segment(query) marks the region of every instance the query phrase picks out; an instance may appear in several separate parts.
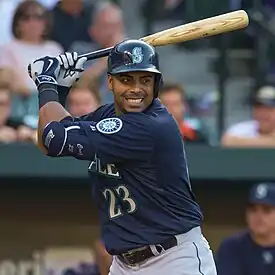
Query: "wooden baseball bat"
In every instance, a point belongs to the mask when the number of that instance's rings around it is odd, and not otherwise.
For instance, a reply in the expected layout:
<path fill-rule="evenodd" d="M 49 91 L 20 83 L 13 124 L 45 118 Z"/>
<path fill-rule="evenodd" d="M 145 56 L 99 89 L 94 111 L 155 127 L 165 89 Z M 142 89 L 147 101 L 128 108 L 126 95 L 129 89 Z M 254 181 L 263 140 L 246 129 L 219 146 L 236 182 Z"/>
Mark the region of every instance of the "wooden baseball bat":
<path fill-rule="evenodd" d="M 248 26 L 249 20 L 247 13 L 243 10 L 239 10 L 204 19 L 179 26 L 158 32 L 142 38 L 140 39 L 146 42 L 153 46 L 161 46 L 165 45 L 181 43 L 187 41 L 199 39 L 205 37 L 207 37 L 242 29 Z M 89 60 L 107 56 L 112 48 L 112 47 L 92 52 L 81 55 L 78 57 L 87 57 Z"/>

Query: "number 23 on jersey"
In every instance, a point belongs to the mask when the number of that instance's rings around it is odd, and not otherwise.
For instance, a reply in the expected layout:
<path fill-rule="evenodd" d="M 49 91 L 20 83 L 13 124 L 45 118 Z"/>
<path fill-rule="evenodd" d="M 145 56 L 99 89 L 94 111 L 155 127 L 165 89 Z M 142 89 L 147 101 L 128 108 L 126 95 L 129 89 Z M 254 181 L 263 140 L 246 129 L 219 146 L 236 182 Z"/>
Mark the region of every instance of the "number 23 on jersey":
<path fill-rule="evenodd" d="M 125 185 L 119 185 L 118 187 L 114 188 L 108 188 L 103 191 L 103 194 L 105 198 L 108 203 L 108 210 L 110 219 L 116 218 L 121 216 L 126 213 L 130 214 L 135 212 L 137 208 L 136 203 L 132 198 L 131 198 L 129 190 Z"/>

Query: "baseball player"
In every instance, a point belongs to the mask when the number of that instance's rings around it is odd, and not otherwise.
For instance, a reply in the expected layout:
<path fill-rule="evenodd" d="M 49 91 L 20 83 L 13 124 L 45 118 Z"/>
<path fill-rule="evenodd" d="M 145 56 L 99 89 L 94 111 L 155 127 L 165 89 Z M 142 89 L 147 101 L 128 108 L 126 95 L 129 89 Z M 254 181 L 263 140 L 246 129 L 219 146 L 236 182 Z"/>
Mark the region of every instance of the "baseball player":
<path fill-rule="evenodd" d="M 64 108 L 64 99 L 70 88 L 78 78 L 86 58 L 78 58 L 77 53 L 65 53 L 55 58 L 47 56 L 33 61 L 28 67 L 30 75 L 38 87 L 39 111 L 38 143 L 44 153 L 51 157 L 60 157 L 69 156 L 82 160 L 90 161 L 87 169 L 91 178 L 92 193 L 99 211 L 102 239 L 107 250 L 113 257 L 109 275 L 135 274 L 158 275 L 176 274 L 189 275 L 216 275 L 215 264 L 211 250 L 201 231 L 202 214 L 196 201 L 190 185 L 186 160 L 180 131 L 175 121 L 158 99 L 158 92 L 162 83 L 162 75 L 159 69 L 158 57 L 155 49 L 148 44 L 139 40 L 125 40 L 114 47 L 108 58 L 108 86 L 114 97 L 114 103 L 102 106 L 92 113 L 79 118 L 72 117 Z"/>
<path fill-rule="evenodd" d="M 216 257 L 217 270 L 219 275 L 275 275 L 275 183 L 269 182 L 264 182 L 253 185 L 249 193 L 249 197 L 246 212 L 247 229 L 235 233 L 223 240 L 217 252 Z"/>

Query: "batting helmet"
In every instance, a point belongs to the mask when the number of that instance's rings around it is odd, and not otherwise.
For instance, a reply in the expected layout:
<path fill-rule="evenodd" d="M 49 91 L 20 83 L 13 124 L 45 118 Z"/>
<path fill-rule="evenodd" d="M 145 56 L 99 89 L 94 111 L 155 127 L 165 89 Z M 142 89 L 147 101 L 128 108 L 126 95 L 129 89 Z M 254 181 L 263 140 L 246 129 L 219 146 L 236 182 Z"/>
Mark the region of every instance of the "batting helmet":
<path fill-rule="evenodd" d="M 138 72 L 136 71 L 145 72 L 151 72 L 155 74 L 155 80 L 154 95 L 155 99 L 158 95 L 158 92 L 162 84 L 162 75 L 159 69 L 159 65 L 158 56 L 155 50 L 152 46 L 145 42 L 140 40 L 125 40 L 116 45 L 111 51 L 108 58 L 108 69 L 107 74 L 113 75 L 125 72 Z"/>

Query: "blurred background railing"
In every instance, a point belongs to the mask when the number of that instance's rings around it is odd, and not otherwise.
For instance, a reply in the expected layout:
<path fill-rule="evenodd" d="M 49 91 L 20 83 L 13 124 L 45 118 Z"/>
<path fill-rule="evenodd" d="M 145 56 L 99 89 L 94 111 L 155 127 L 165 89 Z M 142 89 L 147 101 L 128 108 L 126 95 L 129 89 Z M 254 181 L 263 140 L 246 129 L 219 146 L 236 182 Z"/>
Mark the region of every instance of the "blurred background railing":
<path fill-rule="evenodd" d="M 70 159 L 50 159 L 41 154 L 35 146 L 38 109 L 36 91 L 26 72 L 26 65 L 31 60 L 44 55 L 56 55 L 64 51 L 75 51 L 82 53 L 113 45 L 126 37 L 138 38 L 166 28 L 239 9 L 246 9 L 250 18 L 250 26 L 244 30 L 175 45 L 158 47 L 161 68 L 166 85 L 160 93 L 160 98 L 174 116 L 179 125 L 185 142 L 192 184 L 205 216 L 204 231 L 215 253 L 223 239 L 235 231 L 246 227 L 245 218 L 248 190 L 256 182 L 275 181 L 274 156 L 275 138 L 275 88 L 274 84 L 275 62 L 275 1 L 269 0 L 119 0 L 108 2 L 97 0 L 42 0 L 38 1 L 16 0 L 0 0 L 1 33 L 0 38 L 0 237 L 0 275 L 58 274 L 70 272 L 81 275 L 88 274 L 104 274 L 109 259 L 100 243 L 97 216 L 90 194 L 90 183 L 87 177 L 87 163 Z M 68 111 L 77 116 L 91 111 L 103 104 L 111 102 L 112 98 L 106 87 L 106 59 L 87 63 L 83 76 L 71 91 L 67 103 Z"/>

